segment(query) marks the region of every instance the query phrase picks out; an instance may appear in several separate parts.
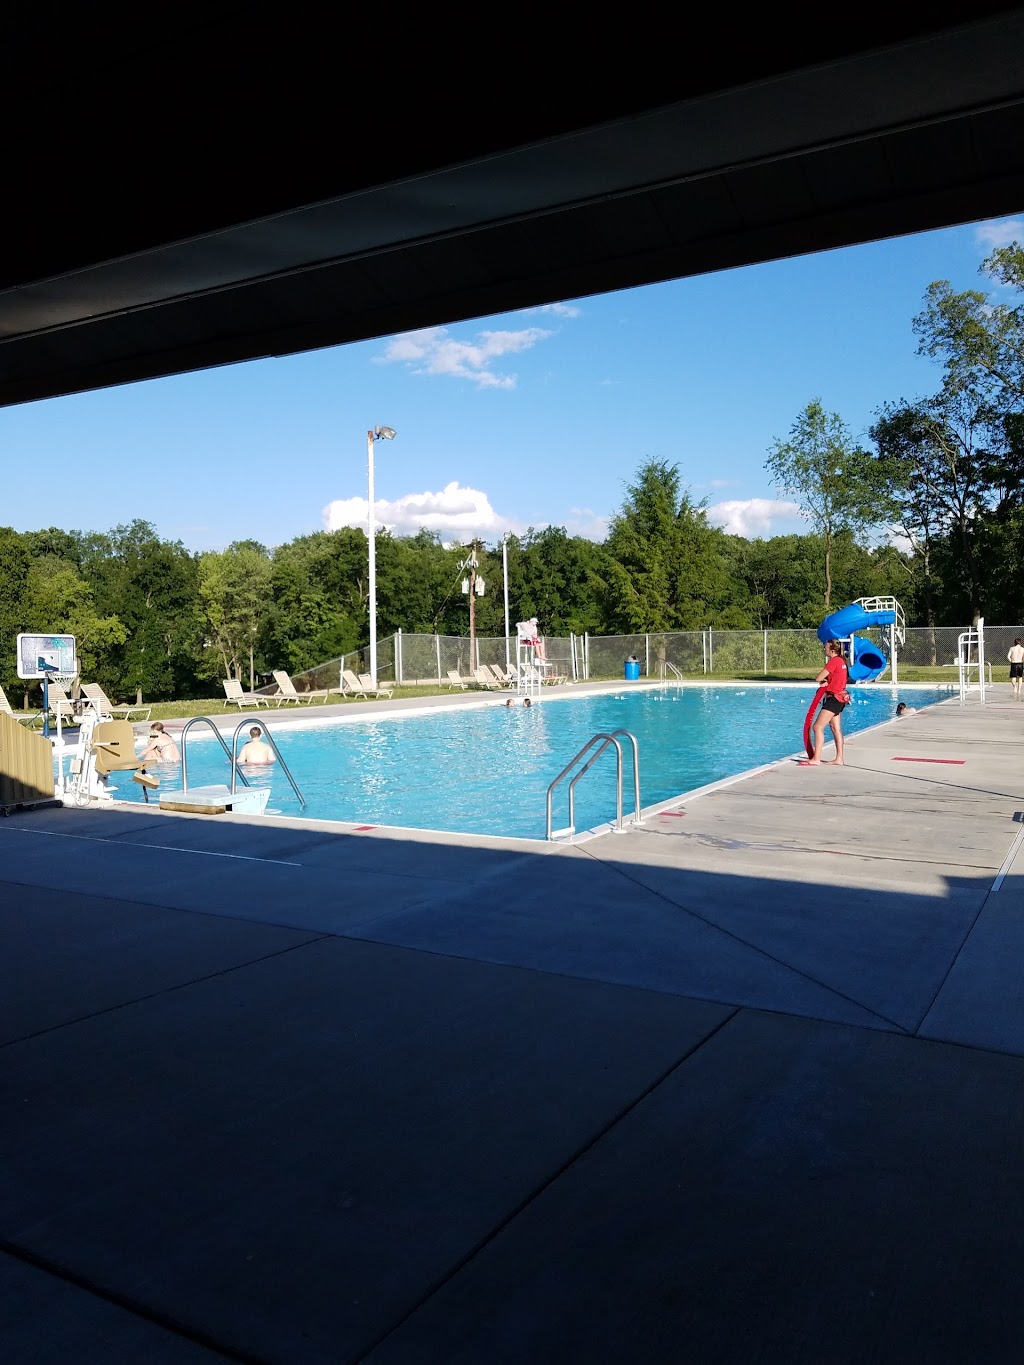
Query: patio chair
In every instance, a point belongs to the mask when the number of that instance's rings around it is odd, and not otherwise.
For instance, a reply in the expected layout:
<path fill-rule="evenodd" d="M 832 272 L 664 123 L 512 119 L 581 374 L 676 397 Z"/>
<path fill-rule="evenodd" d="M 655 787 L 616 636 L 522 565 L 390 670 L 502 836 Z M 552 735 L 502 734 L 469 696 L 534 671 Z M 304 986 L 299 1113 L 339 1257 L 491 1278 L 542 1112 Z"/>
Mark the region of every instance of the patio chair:
<path fill-rule="evenodd" d="M 473 669 L 473 677 L 476 683 L 481 687 L 488 690 L 494 690 L 505 685 L 498 682 L 490 671 L 482 666 Z"/>
<path fill-rule="evenodd" d="M 240 680 L 235 679 L 223 679 L 222 683 L 225 691 L 225 709 L 230 702 L 235 704 L 240 708 L 257 708 L 261 705 L 269 706 L 269 698 L 264 694 L 243 691 Z"/>
<path fill-rule="evenodd" d="M 448 680 L 447 686 L 451 689 L 467 690 L 469 686 L 468 681 L 462 678 L 457 669 L 450 669 L 446 671 Z"/>
<path fill-rule="evenodd" d="M 42 715 L 42 711 L 38 710 L 34 712 L 27 711 L 17 712 L 11 705 L 1 685 L 0 687 L 0 713 L 5 714 L 22 724 L 30 725 L 37 718 Z"/>
<path fill-rule="evenodd" d="M 367 698 L 367 694 L 359 676 L 351 669 L 342 669 L 340 676 L 340 691 L 343 696 Z"/>
<path fill-rule="evenodd" d="M 97 708 L 100 713 L 113 719 L 119 718 L 130 721 L 133 713 L 138 713 L 139 721 L 146 721 L 150 718 L 152 706 L 141 705 L 115 704 L 111 702 L 99 684 L 81 684 L 82 695 Z M 50 683 L 50 692 L 52 697 L 54 684 Z"/>
<path fill-rule="evenodd" d="M 270 699 L 277 702 L 278 707 L 286 701 L 299 704 L 304 703 L 310 705 L 317 699 L 324 705 L 329 694 L 329 689 L 317 689 L 304 692 L 300 692 L 295 688 L 294 683 L 287 672 L 283 670 L 273 670 L 273 676 L 279 688 L 279 693 Z"/>
<path fill-rule="evenodd" d="M 378 685 L 374 687 L 370 674 L 361 674 L 358 678 L 359 683 L 364 692 L 364 696 L 370 696 L 388 698 L 392 696 L 394 688 L 386 685 L 382 685 L 378 679 Z"/>
<path fill-rule="evenodd" d="M 502 666 L 495 664 L 485 665 L 489 669 L 494 676 L 501 687 L 505 688 L 511 685 L 512 679 Z"/>

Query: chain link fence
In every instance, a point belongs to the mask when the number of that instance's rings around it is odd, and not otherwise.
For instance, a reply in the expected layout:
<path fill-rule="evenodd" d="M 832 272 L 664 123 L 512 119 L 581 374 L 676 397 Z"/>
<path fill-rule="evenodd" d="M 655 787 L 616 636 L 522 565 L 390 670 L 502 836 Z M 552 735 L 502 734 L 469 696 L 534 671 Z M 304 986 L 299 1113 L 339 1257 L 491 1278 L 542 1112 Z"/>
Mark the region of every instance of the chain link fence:
<path fill-rule="evenodd" d="M 625 661 L 632 656 L 639 660 L 641 676 L 660 678 L 671 676 L 712 677 L 805 675 L 821 668 L 822 647 L 815 630 L 706 630 L 607 636 L 544 637 L 551 674 L 578 681 L 623 678 Z M 400 686 L 446 686 L 450 670 L 471 682 L 476 666 L 517 664 L 517 637 L 459 637 L 400 633 L 377 642 L 377 678 Z M 897 648 L 897 663 L 915 667 L 956 667 L 960 638 L 969 627 L 907 627 L 904 643 Z M 365 675 L 370 669 L 368 646 L 293 676 L 299 691 L 326 688 L 339 689 L 342 670 Z M 1024 639 L 1024 626 L 984 625 L 985 655 L 995 681 L 1008 675 L 1007 652 L 1016 638 Z M 857 633 L 883 644 L 883 631 L 872 628 Z M 273 693 L 274 685 L 259 690 Z"/>

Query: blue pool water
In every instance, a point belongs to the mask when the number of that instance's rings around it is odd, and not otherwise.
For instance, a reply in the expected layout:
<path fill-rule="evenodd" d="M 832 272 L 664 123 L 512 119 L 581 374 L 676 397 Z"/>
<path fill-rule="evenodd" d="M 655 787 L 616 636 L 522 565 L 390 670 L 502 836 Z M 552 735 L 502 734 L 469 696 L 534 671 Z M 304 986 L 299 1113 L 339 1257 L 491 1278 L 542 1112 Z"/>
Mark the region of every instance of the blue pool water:
<path fill-rule="evenodd" d="M 815 687 L 708 687 L 625 690 L 604 695 L 537 700 L 532 708 L 506 708 L 496 697 L 481 707 L 451 708 L 414 716 L 397 714 L 372 720 L 274 725 L 273 712 L 265 719 L 308 805 L 302 810 L 280 769 L 249 771 L 252 785 L 271 785 L 270 809 L 286 816 L 544 839 L 547 788 L 551 781 L 597 731 L 629 730 L 640 748 L 641 805 L 645 807 L 802 750 L 803 724 Z M 576 829 L 584 830 L 615 818 L 615 755 L 609 748 L 576 788 Z M 195 727 L 188 735 L 188 786 L 230 782 L 226 755 L 205 727 Z M 890 689 L 857 689 L 842 719 L 848 735 L 894 717 L 895 699 Z M 918 708 L 950 697 L 949 687 L 904 691 L 903 696 Z M 632 811 L 632 766 L 628 741 L 624 746 L 623 812 Z M 568 825 L 566 781 L 554 795 L 553 827 Z M 155 769 L 163 792 L 181 788 L 180 766 Z M 117 799 L 143 800 L 139 786 L 122 779 Z"/>

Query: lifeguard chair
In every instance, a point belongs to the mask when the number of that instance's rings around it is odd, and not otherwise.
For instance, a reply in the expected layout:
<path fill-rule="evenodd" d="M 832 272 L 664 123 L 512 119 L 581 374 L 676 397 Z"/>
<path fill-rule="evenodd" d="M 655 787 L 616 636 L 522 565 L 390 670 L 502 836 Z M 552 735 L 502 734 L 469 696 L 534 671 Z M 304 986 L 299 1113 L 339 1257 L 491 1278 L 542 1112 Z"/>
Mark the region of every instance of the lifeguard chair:
<path fill-rule="evenodd" d="M 537 695 L 544 680 L 548 664 L 543 638 L 539 637 L 537 619 L 533 617 L 526 621 L 517 623 L 517 692 L 522 695 Z"/>

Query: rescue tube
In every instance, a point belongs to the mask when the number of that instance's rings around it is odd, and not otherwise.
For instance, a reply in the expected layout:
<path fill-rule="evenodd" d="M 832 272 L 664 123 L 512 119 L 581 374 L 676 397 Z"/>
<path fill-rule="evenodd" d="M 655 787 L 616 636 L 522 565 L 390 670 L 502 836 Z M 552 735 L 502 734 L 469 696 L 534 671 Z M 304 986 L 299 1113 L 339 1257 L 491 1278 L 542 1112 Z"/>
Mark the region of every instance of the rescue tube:
<path fill-rule="evenodd" d="M 818 688 L 807 712 L 804 724 L 803 733 L 804 746 L 809 759 L 813 757 L 814 750 L 811 735 L 813 720 L 818 706 L 828 691 L 827 685 L 823 685 Z"/>

